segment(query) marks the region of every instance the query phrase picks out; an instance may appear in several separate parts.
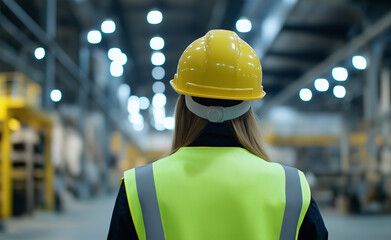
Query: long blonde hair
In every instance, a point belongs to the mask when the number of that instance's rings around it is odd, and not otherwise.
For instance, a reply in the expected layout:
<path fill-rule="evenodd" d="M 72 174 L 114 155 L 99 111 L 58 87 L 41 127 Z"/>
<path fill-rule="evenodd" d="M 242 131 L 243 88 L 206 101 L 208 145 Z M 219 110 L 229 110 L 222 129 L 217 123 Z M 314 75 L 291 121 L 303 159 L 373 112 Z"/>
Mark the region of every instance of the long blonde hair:
<path fill-rule="evenodd" d="M 185 100 L 184 95 L 180 95 L 176 104 L 175 119 L 175 126 L 173 142 L 171 152 L 172 153 L 176 152 L 180 148 L 188 145 L 197 138 L 204 127 L 208 124 L 208 120 L 201 118 L 189 111 L 185 104 Z M 271 161 L 262 146 L 260 130 L 254 113 L 251 108 L 245 114 L 235 119 L 226 121 L 228 125 L 232 130 L 238 142 L 245 148 L 252 153 L 267 161 Z"/>

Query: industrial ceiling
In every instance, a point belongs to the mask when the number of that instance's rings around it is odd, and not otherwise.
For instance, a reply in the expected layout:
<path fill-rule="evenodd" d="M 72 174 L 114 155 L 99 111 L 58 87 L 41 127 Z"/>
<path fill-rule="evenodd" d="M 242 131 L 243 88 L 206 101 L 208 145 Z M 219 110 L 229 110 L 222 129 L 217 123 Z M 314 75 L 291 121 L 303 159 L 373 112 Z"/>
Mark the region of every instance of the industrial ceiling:
<path fill-rule="evenodd" d="M 145 96 L 151 100 L 153 96 L 152 86 L 155 81 L 151 73 L 154 66 L 151 62 L 151 55 L 154 51 L 149 47 L 149 42 L 152 37 L 159 36 L 165 40 L 165 46 L 161 51 L 165 56 L 165 62 L 162 66 L 165 70 L 165 77 L 161 80 L 165 85 L 165 93 L 167 97 L 167 115 L 172 115 L 177 94 L 169 87 L 169 82 L 175 74 L 178 61 L 186 46 L 209 30 L 218 28 L 236 31 L 235 22 L 242 17 L 248 18 L 252 23 L 252 30 L 247 33 L 237 33 L 251 45 L 260 56 L 263 69 L 263 83 L 267 96 L 262 104 L 254 104 L 257 110 L 283 104 L 291 105 L 302 110 L 316 110 L 333 111 L 340 109 L 343 100 L 333 97 L 331 89 L 324 93 L 314 92 L 313 80 L 322 77 L 330 80 L 331 87 L 339 83 L 331 81 L 331 68 L 341 65 L 349 70 L 349 78 L 344 84 L 350 102 L 360 104 L 361 88 L 363 73 L 353 68 L 350 60 L 353 55 L 365 55 L 368 45 L 376 39 L 387 34 L 390 19 L 391 2 L 386 0 L 226 0 L 114 0 L 110 1 L 98 0 L 57 0 L 55 34 L 52 38 L 43 34 L 49 27 L 47 19 L 50 14 L 47 5 L 48 0 L 15 1 L 3 0 L 0 4 L 0 71 L 22 71 L 38 82 L 45 82 L 45 62 L 37 61 L 33 56 L 34 49 L 38 46 L 45 46 L 56 58 L 56 76 L 55 87 L 63 90 L 63 99 L 61 104 L 78 104 L 80 97 L 79 89 L 86 89 L 88 107 L 101 107 L 109 116 L 118 113 L 112 111 L 118 104 L 107 84 L 111 82 L 129 84 L 132 95 Z M 94 63 L 99 62 L 110 62 L 105 54 L 112 47 L 119 47 L 128 57 L 128 61 L 124 66 L 124 72 L 120 81 L 108 74 L 108 67 L 103 67 L 98 71 L 94 70 Z M 87 44 L 86 33 L 93 29 L 99 29 L 101 22 L 108 18 L 113 19 L 117 26 L 115 33 L 104 35 L 101 43 L 94 45 Z M 299 97 L 299 89 L 305 86 L 313 90 L 313 104 L 303 103 Z M 160 24 L 150 25 L 146 19 L 148 12 L 155 9 L 162 12 L 163 20 Z M 89 52 L 91 67 L 83 66 L 83 50 Z M 105 73 L 106 87 L 99 87 L 100 77 L 97 73 Z M 358 40 L 362 41 L 346 50 L 350 43 Z M 385 59 L 390 59 L 390 49 L 386 49 Z M 370 30 L 378 31 L 372 36 Z M 146 110 L 144 118 L 149 118 Z"/>

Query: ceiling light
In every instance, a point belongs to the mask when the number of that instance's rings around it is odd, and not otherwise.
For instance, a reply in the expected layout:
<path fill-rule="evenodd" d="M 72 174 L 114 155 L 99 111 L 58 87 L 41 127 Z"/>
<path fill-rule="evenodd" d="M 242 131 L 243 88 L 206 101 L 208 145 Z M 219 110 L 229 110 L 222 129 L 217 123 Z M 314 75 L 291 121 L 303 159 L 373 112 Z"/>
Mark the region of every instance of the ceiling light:
<path fill-rule="evenodd" d="M 147 110 L 150 104 L 150 102 L 148 98 L 146 97 L 140 97 L 140 109 L 145 110 L 146 108 Z"/>
<path fill-rule="evenodd" d="M 118 63 L 120 62 L 114 61 L 110 64 L 110 74 L 114 77 L 119 77 L 123 75 L 123 68 L 122 64 Z"/>
<path fill-rule="evenodd" d="M 165 108 L 163 107 L 159 108 L 153 108 L 153 114 L 155 122 L 162 122 L 166 116 L 165 112 Z"/>
<path fill-rule="evenodd" d="M 300 90 L 299 95 L 301 100 L 304 101 L 310 101 L 312 97 L 312 93 L 310 89 L 306 88 L 304 88 Z"/>
<path fill-rule="evenodd" d="M 348 75 L 348 70 L 347 72 L 346 68 L 342 67 L 336 67 L 332 69 L 332 75 L 335 80 L 340 81 L 345 81 L 347 79 Z"/>
<path fill-rule="evenodd" d="M 130 96 L 128 100 L 128 104 L 127 109 L 130 114 L 138 114 L 140 109 L 140 99 L 136 96 L 132 95 L 134 96 Z"/>
<path fill-rule="evenodd" d="M 39 60 L 43 59 L 45 56 L 45 49 L 41 47 L 39 47 L 35 49 L 34 54 L 35 58 Z"/>
<path fill-rule="evenodd" d="M 139 124 L 134 124 L 133 127 L 135 131 L 139 132 L 143 130 L 144 128 L 144 122 L 143 122 Z"/>
<path fill-rule="evenodd" d="M 143 116 L 141 114 L 137 113 L 133 114 L 132 114 L 128 116 L 129 121 L 133 124 L 139 124 L 143 122 L 144 120 Z"/>
<path fill-rule="evenodd" d="M 108 51 L 108 58 L 113 61 L 119 58 L 119 57 L 122 53 L 120 49 L 118 48 L 110 48 Z"/>
<path fill-rule="evenodd" d="M 165 91 L 165 87 L 164 83 L 160 81 L 157 81 L 153 83 L 152 88 L 153 92 L 156 93 L 163 93 Z"/>
<path fill-rule="evenodd" d="M 118 89 L 118 95 L 120 99 L 125 99 L 129 98 L 130 94 L 130 88 L 128 84 L 126 84 L 124 83 L 120 85 Z"/>
<path fill-rule="evenodd" d="M 167 117 L 163 119 L 163 124 L 165 128 L 169 130 L 173 130 L 175 126 L 175 119 L 172 117 Z"/>
<path fill-rule="evenodd" d="M 246 33 L 250 31 L 251 31 L 252 27 L 252 25 L 251 21 L 247 18 L 244 17 L 236 21 L 236 27 L 237 31 L 244 33 Z"/>
<path fill-rule="evenodd" d="M 162 22 L 163 16 L 161 12 L 157 10 L 153 10 L 148 13 L 147 18 L 148 23 L 153 24 L 158 24 Z"/>
<path fill-rule="evenodd" d="M 159 52 L 154 52 L 156 53 L 153 53 L 151 57 L 151 61 L 153 65 L 158 66 L 163 65 L 165 61 L 165 55 L 163 53 Z"/>
<path fill-rule="evenodd" d="M 357 56 L 352 57 L 352 63 L 355 68 L 359 70 L 363 70 L 366 69 L 367 65 L 367 63 L 366 59 L 362 56 L 357 55 Z"/>
<path fill-rule="evenodd" d="M 134 114 L 132 114 L 128 116 L 129 122 L 132 123 L 133 127 L 135 131 L 142 131 L 144 128 L 144 119 L 142 115 L 138 113 Z"/>
<path fill-rule="evenodd" d="M 150 41 L 150 45 L 151 49 L 156 50 L 160 50 L 164 47 L 165 43 L 163 38 L 159 37 L 153 37 Z"/>
<path fill-rule="evenodd" d="M 61 100 L 62 96 L 62 94 L 60 90 L 56 89 L 55 89 L 51 91 L 50 96 L 50 97 L 53 102 L 59 102 Z"/>
<path fill-rule="evenodd" d="M 103 21 L 101 25 L 101 29 L 103 33 L 109 34 L 114 32 L 116 29 L 116 25 L 114 21 L 110 19 Z"/>
<path fill-rule="evenodd" d="M 329 83 L 327 79 L 321 78 L 317 79 L 316 79 L 314 83 L 315 89 L 319 91 L 319 92 L 323 92 L 327 91 L 329 87 Z"/>
<path fill-rule="evenodd" d="M 128 59 L 126 54 L 125 54 L 121 52 L 114 61 L 117 61 L 119 64 L 124 65 L 126 64 Z"/>
<path fill-rule="evenodd" d="M 152 100 L 152 104 L 154 108 L 163 108 L 165 106 L 166 102 L 166 97 L 165 95 L 161 93 L 156 93 L 158 94 L 155 94 Z"/>
<path fill-rule="evenodd" d="M 334 96 L 338 98 L 344 98 L 346 94 L 346 90 L 345 87 L 341 86 L 342 85 L 338 85 L 334 87 L 333 92 Z"/>
<path fill-rule="evenodd" d="M 163 67 L 154 67 L 152 70 L 152 77 L 157 80 L 159 80 L 163 79 L 165 75 L 165 71 Z"/>
<path fill-rule="evenodd" d="M 96 44 L 100 43 L 102 39 L 102 35 L 101 35 L 100 31 L 96 30 L 93 30 L 89 31 L 87 35 L 87 39 L 90 44 Z"/>
<path fill-rule="evenodd" d="M 156 122 L 154 126 L 157 131 L 164 131 L 165 129 L 164 125 L 162 125 L 164 124 L 160 122 Z"/>

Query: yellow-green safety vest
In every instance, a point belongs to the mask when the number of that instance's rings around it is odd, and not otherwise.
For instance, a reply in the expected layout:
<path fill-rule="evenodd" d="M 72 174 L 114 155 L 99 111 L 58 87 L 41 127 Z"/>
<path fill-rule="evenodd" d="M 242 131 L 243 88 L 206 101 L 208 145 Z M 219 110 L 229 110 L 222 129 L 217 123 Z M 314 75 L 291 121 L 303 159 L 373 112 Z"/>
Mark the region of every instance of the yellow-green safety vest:
<path fill-rule="evenodd" d="M 290 240 L 297 239 L 299 230 L 310 202 L 310 188 L 303 173 L 296 169 L 265 161 L 245 149 L 236 147 L 183 147 L 173 154 L 154 163 L 128 170 L 124 174 L 124 180 L 129 207 L 138 237 L 142 240 L 198 240 L 202 239 L 213 240 L 221 239 L 228 240 L 240 239 L 251 240 Z"/>

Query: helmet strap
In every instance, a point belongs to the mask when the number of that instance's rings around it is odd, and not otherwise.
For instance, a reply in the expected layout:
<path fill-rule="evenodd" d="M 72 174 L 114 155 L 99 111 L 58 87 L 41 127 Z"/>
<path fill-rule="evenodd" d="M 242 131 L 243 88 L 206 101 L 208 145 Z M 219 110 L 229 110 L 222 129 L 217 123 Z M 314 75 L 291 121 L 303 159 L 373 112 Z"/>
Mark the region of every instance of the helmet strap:
<path fill-rule="evenodd" d="M 230 107 L 212 106 L 207 106 L 200 104 L 193 100 L 191 96 L 185 94 L 185 102 L 187 107 L 190 111 L 196 115 L 201 118 L 206 119 L 211 122 L 219 123 L 239 117 L 244 114 L 249 110 L 251 105 L 251 101 L 244 101 L 241 103 Z"/>

